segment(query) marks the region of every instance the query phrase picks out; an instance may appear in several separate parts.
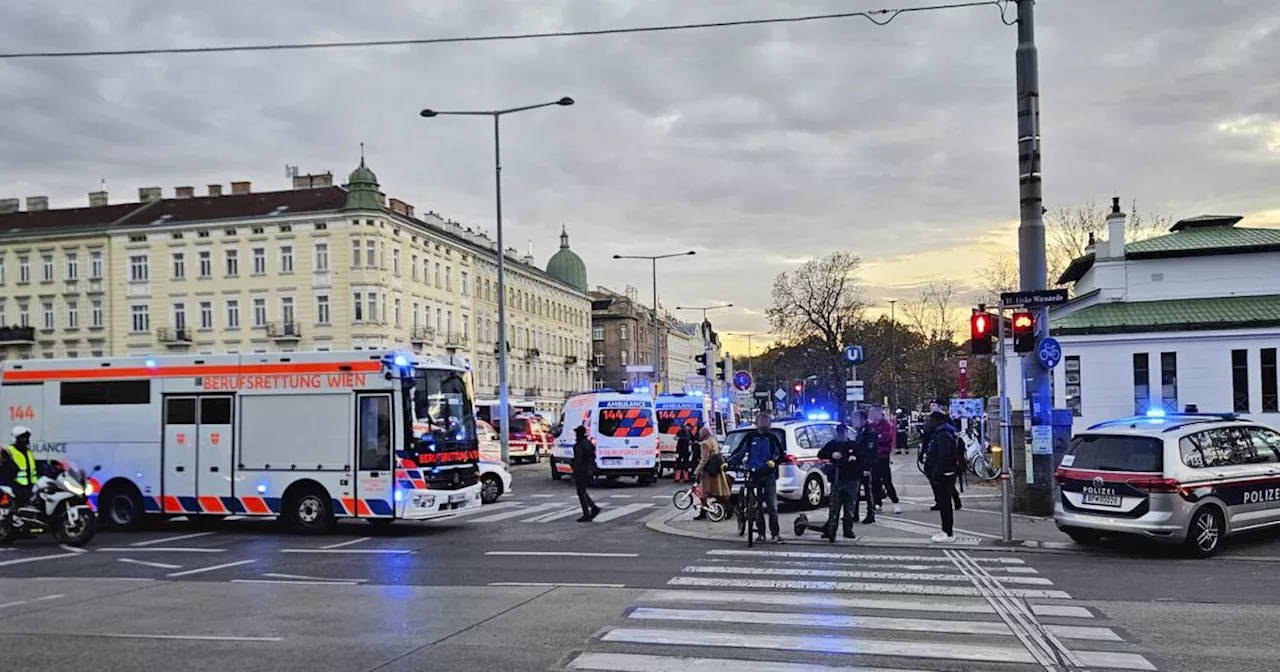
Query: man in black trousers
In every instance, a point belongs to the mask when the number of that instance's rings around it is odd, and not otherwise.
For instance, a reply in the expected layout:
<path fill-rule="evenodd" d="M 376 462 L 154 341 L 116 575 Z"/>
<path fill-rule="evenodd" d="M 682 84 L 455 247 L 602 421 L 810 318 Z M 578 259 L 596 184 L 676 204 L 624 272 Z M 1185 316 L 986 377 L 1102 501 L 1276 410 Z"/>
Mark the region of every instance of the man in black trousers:
<path fill-rule="evenodd" d="M 587 436 L 587 429 L 583 426 L 577 426 L 575 430 L 576 440 L 574 445 L 571 463 L 574 483 L 583 514 L 577 521 L 581 523 L 590 522 L 600 513 L 600 509 L 590 497 L 587 488 L 595 472 L 596 452 L 595 446 Z"/>

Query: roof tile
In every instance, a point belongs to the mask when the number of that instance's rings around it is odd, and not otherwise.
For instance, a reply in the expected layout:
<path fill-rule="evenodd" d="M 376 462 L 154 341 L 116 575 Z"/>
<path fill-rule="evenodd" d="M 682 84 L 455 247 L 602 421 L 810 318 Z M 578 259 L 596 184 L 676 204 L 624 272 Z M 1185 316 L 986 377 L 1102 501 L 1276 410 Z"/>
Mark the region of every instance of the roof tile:
<path fill-rule="evenodd" d="M 1074 335 L 1244 328 L 1259 328 L 1280 326 L 1280 295 L 1259 295 L 1133 302 L 1099 303 L 1061 317 L 1050 317 L 1051 329 L 1054 335 Z"/>

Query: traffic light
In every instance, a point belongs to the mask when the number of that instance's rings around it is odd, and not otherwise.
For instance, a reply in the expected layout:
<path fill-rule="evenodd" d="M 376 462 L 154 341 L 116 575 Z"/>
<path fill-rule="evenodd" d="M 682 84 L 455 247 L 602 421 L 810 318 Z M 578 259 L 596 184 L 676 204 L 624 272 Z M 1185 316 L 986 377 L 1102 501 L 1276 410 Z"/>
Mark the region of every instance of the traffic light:
<path fill-rule="evenodd" d="M 717 361 L 715 364 L 716 372 L 715 377 L 717 380 L 724 381 L 726 376 L 725 369 L 725 361 Z"/>
<path fill-rule="evenodd" d="M 700 365 L 696 370 L 697 376 L 706 377 L 707 373 L 707 369 L 706 365 L 707 361 L 707 355 L 704 353 L 695 356 L 695 361 Z"/>
<path fill-rule="evenodd" d="M 971 355 L 992 355 L 992 317 L 983 311 L 971 315 Z"/>
<path fill-rule="evenodd" d="M 1017 312 L 1012 315 L 1012 327 L 1014 351 L 1018 353 L 1025 353 L 1032 352 L 1035 348 L 1035 319 L 1033 314 L 1028 312 Z"/>
<path fill-rule="evenodd" d="M 797 381 L 792 386 L 792 391 L 797 404 L 801 403 L 803 398 L 804 386 L 803 382 Z"/>

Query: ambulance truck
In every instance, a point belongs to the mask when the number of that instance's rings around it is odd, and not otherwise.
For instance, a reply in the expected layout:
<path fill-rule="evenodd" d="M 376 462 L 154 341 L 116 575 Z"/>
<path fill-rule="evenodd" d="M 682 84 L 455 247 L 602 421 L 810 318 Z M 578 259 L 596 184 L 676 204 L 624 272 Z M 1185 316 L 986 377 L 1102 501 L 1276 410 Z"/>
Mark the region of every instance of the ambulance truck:
<path fill-rule="evenodd" d="M 663 471 L 673 470 L 676 462 L 677 435 L 681 427 L 690 427 L 691 441 L 696 441 L 697 431 L 704 423 L 711 406 L 710 398 L 703 393 L 673 393 L 658 395 L 655 401 L 655 410 L 661 453 L 661 465 Z"/>
<path fill-rule="evenodd" d="M 561 430 L 553 445 L 550 463 L 552 480 L 558 480 L 572 472 L 573 447 L 576 441 L 575 428 L 584 425 L 588 437 L 596 446 L 596 475 L 612 480 L 625 476 L 634 476 L 642 487 L 652 485 L 657 479 L 660 469 L 659 446 L 654 419 L 654 403 L 651 394 L 601 390 L 573 395 L 565 403 L 560 421 Z"/>
<path fill-rule="evenodd" d="M 481 506 L 477 441 L 469 367 L 465 359 L 421 357 L 411 353 L 317 352 L 301 353 L 5 361 L 0 369 L 0 407 L 11 423 L 30 427 L 37 459 L 66 459 L 94 472 L 92 501 L 104 523 L 119 529 L 137 528 L 146 514 L 166 516 L 275 516 L 298 532 L 326 530 L 336 518 L 361 518 L 376 523 L 443 518 Z"/>

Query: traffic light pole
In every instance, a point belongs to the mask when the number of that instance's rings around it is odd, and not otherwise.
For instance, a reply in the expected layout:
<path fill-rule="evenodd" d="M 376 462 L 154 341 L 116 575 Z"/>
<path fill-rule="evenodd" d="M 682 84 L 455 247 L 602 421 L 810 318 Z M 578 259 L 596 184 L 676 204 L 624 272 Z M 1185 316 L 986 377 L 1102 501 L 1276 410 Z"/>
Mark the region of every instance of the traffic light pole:
<path fill-rule="evenodd" d="M 1001 516 L 1002 524 L 1001 541 L 1005 544 L 1013 544 L 1012 519 L 1012 494 L 1011 473 L 1009 467 L 1012 452 L 1010 435 L 1009 408 L 1007 393 L 1004 320 L 1005 308 L 1002 301 L 997 308 L 997 332 L 998 336 L 997 359 L 997 383 L 1000 408 L 1000 424 L 999 429 L 1002 455 L 1000 473 Z"/>

